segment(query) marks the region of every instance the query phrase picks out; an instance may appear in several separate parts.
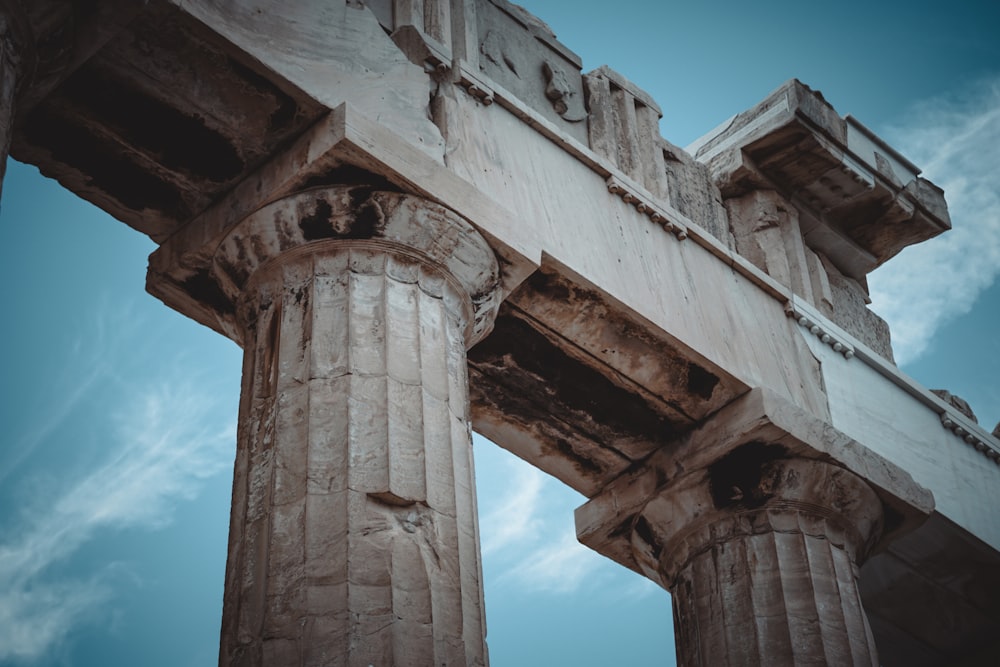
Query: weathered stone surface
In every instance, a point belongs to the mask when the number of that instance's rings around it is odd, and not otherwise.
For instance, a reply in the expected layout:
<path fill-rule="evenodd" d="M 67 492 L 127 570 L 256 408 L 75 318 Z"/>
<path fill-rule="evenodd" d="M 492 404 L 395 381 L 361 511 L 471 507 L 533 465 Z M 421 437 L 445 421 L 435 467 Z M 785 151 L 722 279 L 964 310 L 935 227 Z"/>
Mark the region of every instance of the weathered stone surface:
<path fill-rule="evenodd" d="M 497 270 L 490 249 L 456 216 L 426 202 L 390 193 L 374 193 L 361 205 L 355 188 L 326 188 L 274 203 L 246 219 L 219 248 L 214 262 L 234 290 L 246 353 L 223 618 L 222 665 L 484 665 L 486 654 L 468 408 L 465 349 L 486 327 Z M 393 220 L 409 219 L 401 235 L 393 234 Z"/>
<path fill-rule="evenodd" d="M 667 192 L 666 173 L 658 126 L 662 111 L 651 97 L 611 68 L 604 66 L 587 74 L 585 78 L 592 117 L 590 128 L 590 146 L 608 159 L 624 173 L 657 197 L 664 197 Z"/>
<path fill-rule="evenodd" d="M 930 495 L 895 467 L 765 393 L 754 391 L 715 414 L 713 420 L 637 465 L 576 511 L 580 541 L 654 580 L 673 594 L 679 663 L 686 665 L 745 664 L 878 664 L 873 638 L 863 611 L 858 587 L 859 567 L 880 541 L 886 542 L 919 525 L 933 506 Z"/>
<path fill-rule="evenodd" d="M 889 361 L 893 360 L 889 331 L 883 320 L 867 309 L 868 297 L 866 284 L 844 275 L 827 256 L 810 248 L 805 242 L 799 208 L 785 196 L 771 189 L 757 189 L 743 195 L 725 198 L 725 207 L 729 214 L 729 229 L 735 242 L 735 250 L 788 288 L 811 303 L 843 328 Z"/>
<path fill-rule="evenodd" d="M 0 192 L 2 192 L 2 180 L 5 172 L 7 157 L 9 153 L 13 123 L 14 119 L 15 91 L 17 84 L 20 56 L 18 52 L 19 43 L 15 36 L 13 27 L 9 24 L 16 20 L 15 15 L 11 13 L 5 16 L 0 17 L 0 163 Z"/>
<path fill-rule="evenodd" d="M 974 422 L 979 423 L 967 401 L 945 389 L 932 389 L 931 392 L 953 407 Z"/>
<path fill-rule="evenodd" d="M 777 187 L 790 196 L 797 196 L 801 205 L 817 217 L 818 225 L 804 232 L 809 246 L 828 255 L 847 274 L 857 278 L 909 245 L 934 236 L 951 228 L 941 191 L 919 176 L 919 170 L 854 118 L 841 118 L 823 96 L 795 80 L 787 82 L 754 108 L 738 115 L 688 148 L 700 159 L 710 165 L 725 196 L 738 196 L 752 189 Z"/>
<path fill-rule="evenodd" d="M 807 254 L 816 257 L 822 267 L 812 273 L 813 279 L 815 304 L 824 310 L 825 300 L 816 295 L 816 285 L 825 282 L 828 287 L 824 292 L 829 294 L 829 316 L 849 333 L 890 363 L 894 363 L 890 331 L 887 323 L 867 306 L 869 299 L 867 285 L 843 274 L 824 256 L 819 255 L 807 249 Z"/>
<path fill-rule="evenodd" d="M 858 566 L 881 527 L 881 503 L 859 477 L 829 464 L 799 459 L 769 459 L 768 445 L 752 442 L 712 465 L 707 486 L 703 481 L 686 492 L 664 494 L 652 500 L 637 520 L 633 533 L 634 549 L 642 565 L 667 581 L 673 598 L 678 661 L 681 665 L 877 665 L 876 649 L 857 588 Z"/>
<path fill-rule="evenodd" d="M 666 174 L 666 189 L 665 198 L 667 202 L 688 217 L 729 248 L 736 250 L 728 222 L 728 217 L 720 191 L 714 182 L 707 166 L 693 159 L 687 152 L 662 138 L 660 142 Z"/>
<path fill-rule="evenodd" d="M 586 141 L 588 112 L 585 106 L 584 86 L 580 72 L 581 60 L 577 55 L 558 42 L 549 27 L 518 5 L 502 0 L 490 0 L 476 4 L 475 13 L 479 38 L 476 59 L 469 62 L 478 62 L 478 70 L 557 126 L 562 131 L 580 141 Z"/>
<path fill-rule="evenodd" d="M 1 0 L 0 5 L 0 193 L 12 140 L 16 115 L 30 106 L 40 93 L 46 92 L 54 79 L 60 76 L 67 66 L 74 46 L 76 24 L 87 17 L 78 15 L 87 13 L 70 0 L 56 0 L 44 3 L 33 3 L 20 0 Z"/>
<path fill-rule="evenodd" d="M 229 1 L 2 0 L 0 18 L 20 7 L 49 28 L 29 85 L 10 79 L 9 40 L 3 42 L 0 117 L 14 104 L 13 152 L 162 244 L 150 261 L 147 288 L 173 308 L 245 344 L 247 363 L 234 496 L 233 549 L 227 580 L 224 660 L 277 664 L 473 664 L 484 658 L 472 485 L 468 469 L 466 346 L 471 344 L 473 419 L 495 441 L 591 497 L 581 535 L 623 564 L 662 580 L 664 565 L 637 541 L 643 511 L 663 530 L 673 520 L 656 505 L 687 491 L 705 500 L 691 530 L 715 531 L 672 577 L 693 593 L 677 596 L 685 656 L 724 649 L 739 663 L 811 656 L 830 662 L 865 659 L 867 645 L 847 562 L 865 551 L 838 537 L 853 510 L 823 494 L 855 476 L 878 498 L 886 557 L 870 567 L 864 595 L 878 610 L 873 628 L 891 647 L 885 664 L 909 664 L 924 649 L 940 663 L 990 651 L 1000 612 L 983 600 L 999 599 L 1000 529 L 995 519 L 1000 444 L 950 403 L 939 401 L 892 366 L 886 326 L 866 309 L 865 273 L 903 247 L 949 227 L 942 194 L 889 146 L 795 81 L 684 153 L 658 135 L 659 107 L 651 97 L 606 66 L 581 78 L 578 58 L 529 12 L 504 0 Z M 711 467 L 733 450 L 754 441 L 784 447 L 787 454 L 766 463 L 781 492 L 760 506 L 713 510 Z M 828 482 L 805 507 L 790 480 L 801 464 Z M 781 632 L 771 617 L 822 628 L 819 634 Z M 741 482 L 729 486 L 729 501 L 771 493 Z M 722 631 L 690 640 L 690 622 L 712 625 L 722 616 Z M 907 613 L 917 599 L 948 621 Z M 938 508 L 929 522 L 891 544 L 931 510 L 930 492 Z M 830 608 L 799 606 L 810 592 Z M 71 15 L 76 30 L 51 30 Z"/>

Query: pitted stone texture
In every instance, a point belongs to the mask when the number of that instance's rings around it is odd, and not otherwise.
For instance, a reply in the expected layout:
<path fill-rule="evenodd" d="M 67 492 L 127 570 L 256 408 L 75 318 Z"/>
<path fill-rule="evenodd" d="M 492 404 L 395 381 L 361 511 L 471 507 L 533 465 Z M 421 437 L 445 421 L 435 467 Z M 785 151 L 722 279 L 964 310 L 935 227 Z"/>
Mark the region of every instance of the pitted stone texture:
<path fill-rule="evenodd" d="M 345 242 L 349 247 L 304 254 L 272 267 L 260 281 L 256 298 L 249 299 L 258 315 L 249 330 L 237 463 L 223 633 L 223 665 L 379 665 L 484 664 L 485 654 L 470 433 L 468 427 L 462 295 L 436 271 L 406 256 Z"/>
<path fill-rule="evenodd" d="M 468 402 L 466 345 L 475 309 L 462 280 L 431 256 L 433 242 L 457 249 L 448 262 L 470 257 L 448 239 L 472 230 L 460 224 L 421 228 L 435 237 L 432 243 L 411 229 L 412 245 L 385 239 L 295 240 L 296 218 L 282 218 L 305 200 L 293 198 L 249 219 L 220 249 L 217 266 L 241 253 L 252 271 L 242 282 L 238 319 L 244 328 L 245 360 L 226 585 L 220 664 L 247 666 L 485 665 L 487 660 Z M 382 211 L 419 210 L 419 201 L 392 194 Z M 431 204 L 423 220 L 444 214 Z M 491 255 L 482 255 L 494 263 L 482 268 L 488 276 L 497 269 Z M 456 268 L 478 276 L 473 266 Z M 265 215 L 276 221 L 269 233 Z"/>
<path fill-rule="evenodd" d="M 758 189 L 741 196 L 726 198 L 725 205 L 729 213 L 730 229 L 738 252 L 776 280 L 811 303 L 823 313 L 888 361 L 893 361 L 889 330 L 885 322 L 867 308 L 868 297 L 867 286 L 844 274 L 824 255 L 809 247 L 805 241 L 803 231 L 810 223 L 787 197 L 772 189 Z"/>
<path fill-rule="evenodd" d="M 677 577 L 672 592 L 678 665 L 792 665 L 815 664 L 840 665 L 877 665 L 874 641 L 862 606 L 857 584 L 859 572 L 846 550 L 830 541 L 823 532 L 810 534 L 815 524 L 798 513 L 775 513 L 766 522 L 778 529 L 762 533 L 746 532 L 697 555 Z"/>
<path fill-rule="evenodd" d="M 499 305 L 499 271 L 493 251 L 473 227 L 448 209 L 423 199 L 399 193 L 375 191 L 366 186 L 333 186 L 307 190 L 266 205 L 251 215 L 223 240 L 215 254 L 213 273 L 229 299 L 238 303 L 249 278 L 266 263 L 286 252 L 316 241 L 376 239 L 388 243 L 441 270 L 441 276 L 454 282 L 459 290 L 467 295 L 471 310 L 464 333 L 469 347 L 489 333 Z M 229 335 L 240 341 L 241 331 L 238 325 Z"/>
<path fill-rule="evenodd" d="M 930 391 L 954 408 L 959 412 L 973 421 L 978 424 L 978 420 L 971 407 L 967 401 L 945 389 L 932 389 Z"/>
<path fill-rule="evenodd" d="M 875 646 L 858 590 L 858 567 L 881 532 L 883 510 L 875 492 L 860 478 L 841 468 L 814 460 L 770 458 L 778 449 L 752 442 L 712 465 L 707 474 L 681 481 L 649 502 L 633 524 L 632 542 L 635 558 L 646 575 L 670 589 L 673 597 L 677 651 L 679 665 L 878 665 Z"/>

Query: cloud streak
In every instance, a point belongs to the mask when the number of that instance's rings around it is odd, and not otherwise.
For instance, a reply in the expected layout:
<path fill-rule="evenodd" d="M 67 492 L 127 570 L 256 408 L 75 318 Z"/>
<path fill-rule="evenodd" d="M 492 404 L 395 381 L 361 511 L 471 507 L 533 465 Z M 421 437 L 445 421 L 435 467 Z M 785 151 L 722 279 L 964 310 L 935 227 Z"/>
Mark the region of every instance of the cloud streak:
<path fill-rule="evenodd" d="M 115 375 L 112 361 L 121 349 L 132 349 L 135 353 L 136 343 L 144 338 L 139 334 L 142 320 L 135 315 L 135 304 L 119 303 L 112 307 L 109 296 L 105 295 L 99 298 L 92 324 L 69 345 L 70 352 L 59 366 L 59 376 L 48 381 L 49 386 L 62 389 L 68 387 L 68 391 L 62 390 L 59 396 L 46 395 L 39 400 L 45 400 L 45 413 L 47 418 L 30 431 L 23 433 L 0 461 L 0 483 L 8 478 L 44 443 L 57 431 L 101 382 L 109 380 L 121 382 Z"/>
<path fill-rule="evenodd" d="M 582 496 L 523 461 L 494 450 L 488 454 L 500 460 L 490 466 L 479 466 L 479 471 L 488 467 L 499 472 L 505 480 L 505 493 L 481 499 L 481 528 L 484 568 L 499 587 L 564 595 L 571 594 L 601 578 L 601 568 L 610 564 L 600 556 L 578 542 L 575 535 L 573 511 L 583 500 Z"/>
<path fill-rule="evenodd" d="M 1000 271 L 1000 155 L 1000 75 L 952 96 L 933 100 L 917 105 L 901 124 L 884 129 L 883 133 L 892 144 L 924 170 L 924 175 L 945 190 L 953 225 L 951 232 L 908 249 L 869 276 L 874 309 L 888 321 L 892 329 L 894 353 L 899 364 L 916 360 L 928 347 L 936 331 L 943 325 L 970 311 L 979 295 L 995 281 Z"/>
<path fill-rule="evenodd" d="M 510 460 L 507 466 L 511 481 L 510 492 L 499 499 L 482 519 L 482 553 L 487 556 L 500 552 L 514 545 L 536 539 L 542 523 L 539 514 L 543 478 L 543 474 L 538 469 L 525 465 L 518 465 Z"/>
<path fill-rule="evenodd" d="M 541 545 L 528 553 L 519 566 L 508 571 L 507 576 L 515 578 L 522 584 L 533 590 L 564 594 L 571 594 L 581 589 L 586 583 L 590 582 L 603 563 L 603 557 L 579 543 L 570 522 L 569 528 L 555 533 L 556 539 Z"/>
<path fill-rule="evenodd" d="M 231 460 L 232 429 L 214 426 L 213 399 L 192 387 L 163 382 L 134 393 L 114 419 L 112 454 L 101 464 L 82 476 L 61 482 L 62 493 L 54 495 L 50 503 L 21 520 L 19 528 L 7 533 L 0 546 L 0 660 L 33 660 L 48 654 L 98 607 L 111 599 L 117 572 L 112 564 L 88 576 L 72 578 L 55 576 L 53 566 L 66 561 L 103 531 L 159 527 L 170 521 L 175 501 L 195 496 L 201 481 L 224 470 Z"/>

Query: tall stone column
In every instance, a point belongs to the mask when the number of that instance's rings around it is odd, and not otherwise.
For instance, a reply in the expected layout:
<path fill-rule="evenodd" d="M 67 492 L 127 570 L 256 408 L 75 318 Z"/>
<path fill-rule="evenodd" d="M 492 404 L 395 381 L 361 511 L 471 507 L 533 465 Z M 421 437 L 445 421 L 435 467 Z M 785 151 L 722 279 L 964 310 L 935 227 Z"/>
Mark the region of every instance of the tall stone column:
<path fill-rule="evenodd" d="M 673 599 L 678 664 L 685 666 L 878 665 L 875 646 L 858 590 L 859 565 L 882 529 L 882 506 L 874 491 L 858 475 L 824 461 L 797 458 L 769 460 L 769 446 L 751 442 L 712 465 L 706 477 L 693 478 L 655 496 L 636 519 L 632 535 L 632 548 L 640 568 L 669 589 Z"/>
<path fill-rule="evenodd" d="M 415 197 L 360 188 L 334 187 L 304 192 L 264 207 L 242 222 L 220 246 L 214 258 L 216 276 L 236 298 L 245 354 L 220 660 L 221 665 L 376 665 L 483 665 L 487 662 L 476 505 L 468 411 L 466 348 L 488 332 L 497 307 L 498 266 L 490 247 L 468 223 L 446 209 Z"/>

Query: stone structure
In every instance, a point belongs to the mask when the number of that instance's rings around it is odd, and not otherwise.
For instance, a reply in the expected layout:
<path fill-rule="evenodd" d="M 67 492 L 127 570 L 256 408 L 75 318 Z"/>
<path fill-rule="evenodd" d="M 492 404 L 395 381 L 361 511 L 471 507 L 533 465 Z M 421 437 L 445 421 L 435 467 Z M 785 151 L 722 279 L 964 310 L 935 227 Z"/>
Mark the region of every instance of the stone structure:
<path fill-rule="evenodd" d="M 855 119 L 839 117 L 820 95 L 794 80 L 684 151 L 659 136 L 657 102 L 608 66 L 583 75 L 580 60 L 535 17 L 505 0 L 224 1 L 2 0 L 0 12 L 0 144 L 160 244 L 150 259 L 147 289 L 166 304 L 242 344 L 245 354 L 220 665 L 473 665 L 487 662 L 469 426 L 589 497 L 575 517 L 582 542 L 672 591 L 681 664 L 929 664 L 984 661 L 999 651 L 1000 443 L 960 410 L 898 373 L 885 324 L 867 309 L 866 274 L 898 252 L 951 226 L 941 191 Z"/>
<path fill-rule="evenodd" d="M 221 660 L 225 664 L 329 664 L 342 657 L 346 664 L 485 665 L 485 638 L 472 460 L 465 349 L 488 332 L 499 302 L 497 262 L 487 242 L 466 222 L 443 207 L 417 197 L 341 186 L 305 190 L 259 209 L 231 230 L 213 257 L 213 275 L 237 307 L 233 320 L 246 353 L 238 442 Z"/>

